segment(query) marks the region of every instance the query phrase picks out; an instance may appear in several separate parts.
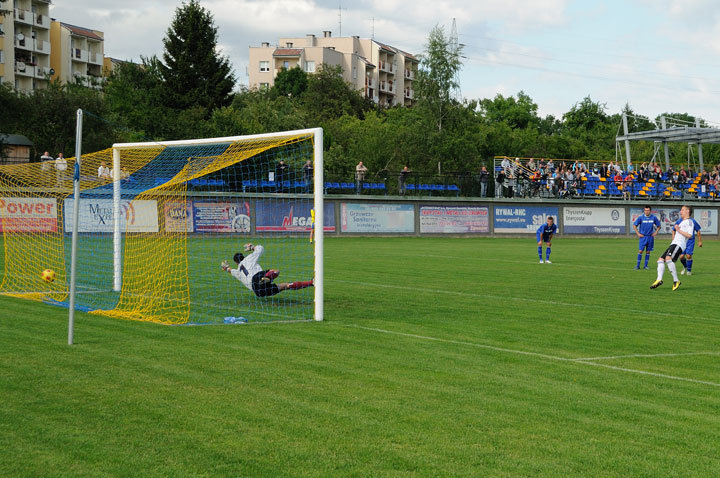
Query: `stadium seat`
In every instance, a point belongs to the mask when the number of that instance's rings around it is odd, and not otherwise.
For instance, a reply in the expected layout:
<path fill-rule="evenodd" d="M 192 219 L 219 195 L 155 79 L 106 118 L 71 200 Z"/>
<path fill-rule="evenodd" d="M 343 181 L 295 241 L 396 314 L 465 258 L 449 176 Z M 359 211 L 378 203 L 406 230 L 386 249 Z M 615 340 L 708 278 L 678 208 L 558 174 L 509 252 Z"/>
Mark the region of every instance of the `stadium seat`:
<path fill-rule="evenodd" d="M 456 193 L 456 196 L 459 196 L 460 190 L 460 189 L 457 185 L 453 184 L 447 186 L 447 190 Z"/>

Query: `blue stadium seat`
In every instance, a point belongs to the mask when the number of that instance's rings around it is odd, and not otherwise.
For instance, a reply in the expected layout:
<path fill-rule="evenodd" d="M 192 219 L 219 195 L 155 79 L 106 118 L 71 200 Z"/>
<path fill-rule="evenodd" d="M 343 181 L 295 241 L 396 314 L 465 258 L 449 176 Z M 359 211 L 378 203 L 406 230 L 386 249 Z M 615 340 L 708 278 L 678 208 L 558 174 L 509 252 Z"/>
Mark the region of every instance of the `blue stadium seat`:
<path fill-rule="evenodd" d="M 406 184 L 406 189 L 409 191 L 414 191 L 416 188 L 414 184 Z"/>
<path fill-rule="evenodd" d="M 353 183 L 348 183 L 344 182 L 342 183 L 341 184 L 341 189 L 354 189 L 355 187 Z"/>

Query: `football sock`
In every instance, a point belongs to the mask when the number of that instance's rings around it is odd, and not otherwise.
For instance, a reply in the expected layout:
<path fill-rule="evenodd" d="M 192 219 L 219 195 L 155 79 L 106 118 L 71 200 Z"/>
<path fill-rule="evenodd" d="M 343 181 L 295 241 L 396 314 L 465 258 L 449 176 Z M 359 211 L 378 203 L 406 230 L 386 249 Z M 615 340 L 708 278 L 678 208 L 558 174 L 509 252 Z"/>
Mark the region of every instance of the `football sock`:
<path fill-rule="evenodd" d="M 542 254 L 542 246 L 538 246 L 538 251 L 539 259 L 541 260 L 543 259 Z"/>
<path fill-rule="evenodd" d="M 686 269 L 687 267 L 687 263 L 685 257 L 684 257 L 680 259 L 681 262 Z"/>
<path fill-rule="evenodd" d="M 647 268 L 649 263 L 650 257 L 650 253 L 646 253 L 645 257 L 644 266 L 646 268 Z"/>
<path fill-rule="evenodd" d="M 672 275 L 674 283 L 679 281 L 677 274 L 677 272 L 676 267 L 674 262 L 669 262 L 667 265 Z"/>
<path fill-rule="evenodd" d="M 548 247 L 546 249 L 546 260 L 550 260 L 549 259 L 551 253 L 551 249 L 552 248 Z"/>
<path fill-rule="evenodd" d="M 658 266 L 657 269 L 658 273 L 657 280 L 662 280 L 663 275 L 665 270 L 665 264 L 664 260 L 658 262 Z"/>
<path fill-rule="evenodd" d="M 293 282 L 288 284 L 288 289 L 297 290 L 297 289 L 301 289 L 309 287 L 313 285 L 312 279 L 311 281 L 299 281 Z"/>
<path fill-rule="evenodd" d="M 686 268 L 687 272 L 691 272 L 692 271 L 692 267 L 693 261 L 694 260 L 690 259 L 686 261 Z"/>
<path fill-rule="evenodd" d="M 642 258 L 642 253 L 639 253 L 637 256 L 637 263 L 636 267 L 639 269 Z"/>

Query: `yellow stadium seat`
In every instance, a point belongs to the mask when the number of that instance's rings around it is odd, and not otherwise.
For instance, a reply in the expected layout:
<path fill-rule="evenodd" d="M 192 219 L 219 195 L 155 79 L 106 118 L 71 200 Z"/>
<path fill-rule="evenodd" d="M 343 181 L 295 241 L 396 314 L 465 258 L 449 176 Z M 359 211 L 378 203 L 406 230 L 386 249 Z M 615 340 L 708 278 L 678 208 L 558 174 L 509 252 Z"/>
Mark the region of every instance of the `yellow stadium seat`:
<path fill-rule="evenodd" d="M 647 194 L 645 190 L 641 190 L 640 192 L 639 190 L 639 195 L 644 196 L 648 195 Z"/>
<path fill-rule="evenodd" d="M 600 180 L 601 182 L 605 182 L 606 180 L 606 178 L 605 177 L 601 177 Z"/>
<path fill-rule="evenodd" d="M 602 195 L 602 191 L 600 189 L 596 189 L 595 192 L 595 194 L 600 195 Z"/>

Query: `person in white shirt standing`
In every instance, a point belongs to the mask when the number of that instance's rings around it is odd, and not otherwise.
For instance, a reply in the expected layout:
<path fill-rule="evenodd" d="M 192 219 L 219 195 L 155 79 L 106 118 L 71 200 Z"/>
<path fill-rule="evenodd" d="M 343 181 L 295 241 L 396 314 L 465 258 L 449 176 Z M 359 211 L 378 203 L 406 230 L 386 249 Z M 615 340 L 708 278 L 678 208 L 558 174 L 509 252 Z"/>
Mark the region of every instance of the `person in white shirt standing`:
<path fill-rule="evenodd" d="M 245 244 L 245 252 L 252 252 L 247 257 L 240 253 L 236 253 L 233 258 L 234 262 L 238 265 L 236 269 L 231 268 L 228 261 L 222 261 L 221 266 L 222 270 L 227 272 L 240 281 L 249 289 L 253 291 L 258 297 L 267 297 L 275 295 L 285 290 L 297 290 L 309 287 L 314 286 L 314 280 L 275 284 L 273 280 L 279 276 L 279 271 L 271 269 L 265 270 L 260 266 L 258 262 L 265 249 L 261 245 Z"/>
<path fill-rule="evenodd" d="M 671 272 L 673 279 L 673 284 L 672 291 L 677 290 L 681 284 L 678 278 L 675 263 L 683 253 L 687 245 L 687 241 L 694 235 L 694 224 L 691 218 L 692 214 L 692 209 L 688 206 L 682 206 L 680 213 L 682 221 L 674 226 L 675 232 L 671 245 L 666 249 L 658 260 L 658 274 L 657 279 L 649 288 L 654 289 L 663 284 L 663 277 L 666 266 Z"/>
<path fill-rule="evenodd" d="M 111 170 L 109 169 L 104 161 L 102 161 L 99 166 L 97 174 L 98 178 L 102 180 L 107 179 L 112 179 L 111 172 Z"/>

